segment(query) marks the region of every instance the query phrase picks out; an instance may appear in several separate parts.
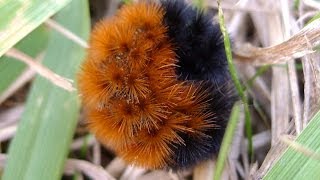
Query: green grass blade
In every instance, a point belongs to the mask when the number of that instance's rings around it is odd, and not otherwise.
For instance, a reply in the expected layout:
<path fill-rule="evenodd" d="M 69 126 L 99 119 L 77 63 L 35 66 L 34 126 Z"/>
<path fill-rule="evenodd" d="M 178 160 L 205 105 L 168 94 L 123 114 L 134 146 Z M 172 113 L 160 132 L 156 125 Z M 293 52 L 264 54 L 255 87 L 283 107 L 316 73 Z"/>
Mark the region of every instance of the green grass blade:
<path fill-rule="evenodd" d="M 48 40 L 48 29 L 43 26 L 40 26 L 32 32 L 16 45 L 15 48 L 16 48 L 32 57 L 39 55 L 39 53 L 44 52 L 47 46 Z M 6 57 L 4 56 L 0 58 L 0 75 L 1 79 L 0 88 L 0 94 L 2 94 L 21 73 L 22 73 L 26 66 L 25 64 L 12 58 Z"/>
<path fill-rule="evenodd" d="M 220 180 L 222 175 L 225 163 L 226 160 L 229 152 L 230 144 L 232 144 L 233 137 L 236 130 L 237 125 L 239 117 L 240 112 L 240 108 L 238 103 L 236 103 L 233 108 L 231 114 L 229 121 L 222 143 L 218 157 L 216 167 L 214 178 L 214 180 Z"/>
<path fill-rule="evenodd" d="M 320 176 L 320 161 L 314 158 L 308 156 L 290 147 L 289 147 L 280 158 L 272 168 L 268 172 L 263 179 L 267 180 L 280 179 L 288 179 L 292 180 L 294 179 L 298 180 L 303 179 L 318 179 Z M 319 154 L 320 152 L 320 143 L 319 139 L 320 135 L 320 110 L 312 119 L 308 125 L 301 133 L 297 138 L 295 142 L 296 142 L 313 151 Z"/>
<path fill-rule="evenodd" d="M 294 9 L 297 10 L 298 10 L 300 4 L 300 0 L 294 0 Z"/>
<path fill-rule="evenodd" d="M 132 3 L 132 0 L 121 0 L 124 4 L 128 4 Z"/>
<path fill-rule="evenodd" d="M 207 7 L 205 7 L 205 3 L 204 0 L 193 0 L 192 2 L 194 6 L 201 10 L 203 10 Z"/>
<path fill-rule="evenodd" d="M 54 14 L 69 3 L 72 0 L 1 0 L 0 3 L 0 57 L 9 49 L 33 30 L 36 28 L 48 18 Z"/>
<path fill-rule="evenodd" d="M 245 127 L 246 133 L 248 140 L 248 148 L 250 157 L 252 160 L 253 154 L 252 133 L 251 118 L 248 102 L 248 100 L 243 88 L 238 77 L 237 72 L 235 66 L 233 62 L 231 46 L 231 44 L 228 32 L 227 32 L 224 20 L 224 17 L 222 9 L 220 5 L 220 1 L 217 1 L 218 5 L 218 12 L 220 28 L 222 32 L 223 36 L 225 49 L 227 58 L 228 65 L 231 76 L 232 79 L 235 85 L 237 91 L 244 105 L 245 117 Z"/>
<path fill-rule="evenodd" d="M 269 65 L 265 65 L 260 67 L 259 67 L 257 71 L 254 75 L 254 76 L 250 78 L 247 82 L 247 86 L 249 87 L 253 87 L 252 86 L 254 82 L 258 77 L 262 75 L 269 70 L 271 66 Z"/>
<path fill-rule="evenodd" d="M 316 20 L 320 18 L 320 12 L 319 12 L 309 20 L 305 25 L 306 26 Z"/>
<path fill-rule="evenodd" d="M 14 139 L 11 143 L 7 165 L 4 174 L 4 180 L 14 180 L 18 179 L 31 180 L 42 179 L 40 180 L 60 179 L 69 147 L 77 121 L 80 107 L 78 97 L 76 92 L 71 93 L 53 85 L 47 80 L 38 76 L 34 82 L 29 95 L 25 111 L 16 135 Z M 84 51 L 81 47 L 67 39 L 57 32 L 52 32 L 49 41 L 48 50 L 43 62 L 43 64 L 62 76 L 73 79 L 81 61 L 83 59 Z M 56 20 L 61 24 L 82 38 L 87 39 L 89 32 L 89 19 L 88 4 L 87 0 L 75 0 L 56 15 Z"/>

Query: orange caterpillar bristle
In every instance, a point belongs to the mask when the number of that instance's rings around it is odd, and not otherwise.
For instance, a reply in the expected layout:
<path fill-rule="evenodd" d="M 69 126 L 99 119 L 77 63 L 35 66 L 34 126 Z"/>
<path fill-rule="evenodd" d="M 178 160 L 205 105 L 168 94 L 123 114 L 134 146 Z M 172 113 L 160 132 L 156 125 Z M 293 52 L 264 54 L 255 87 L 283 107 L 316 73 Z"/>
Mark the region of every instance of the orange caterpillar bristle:
<path fill-rule="evenodd" d="M 212 83 L 210 78 L 194 79 L 182 75 L 186 72 L 179 65 L 189 58 L 180 59 L 179 54 L 184 49 L 179 47 L 179 38 L 175 38 L 172 34 L 173 30 L 178 32 L 179 25 L 170 27 L 170 20 L 176 16 L 177 20 L 183 16 L 181 9 L 188 7 L 188 13 L 197 12 L 180 2 L 163 1 L 159 4 L 143 2 L 126 5 L 113 17 L 102 21 L 96 25 L 91 35 L 89 51 L 78 76 L 79 90 L 82 96 L 83 105 L 88 118 L 88 128 L 102 144 L 111 149 L 129 163 L 151 169 L 164 168 L 180 169 L 189 167 L 211 156 L 218 151 L 225 125 L 225 121 L 233 102 L 231 96 L 223 97 Z M 226 106 L 216 104 L 227 99 L 230 105 Z M 181 11 L 173 16 L 168 17 L 173 10 Z M 227 85 L 230 78 L 227 75 L 223 83 Z M 230 91 L 227 87 L 221 89 Z M 190 71 L 189 75 L 196 74 Z"/>

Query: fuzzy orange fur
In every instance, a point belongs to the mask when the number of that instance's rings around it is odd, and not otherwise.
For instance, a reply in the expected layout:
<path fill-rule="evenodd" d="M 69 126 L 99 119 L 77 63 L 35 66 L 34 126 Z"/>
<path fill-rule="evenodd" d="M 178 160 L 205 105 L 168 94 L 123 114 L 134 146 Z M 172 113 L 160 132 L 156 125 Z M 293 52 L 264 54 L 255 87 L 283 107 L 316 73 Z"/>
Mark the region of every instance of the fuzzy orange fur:
<path fill-rule="evenodd" d="M 184 143 L 183 139 L 179 136 L 179 132 L 187 132 L 191 135 L 201 136 L 201 131 L 208 128 L 212 128 L 212 124 L 208 124 L 205 119 L 212 118 L 213 114 L 204 113 L 208 105 L 204 101 L 206 91 L 198 89 L 201 85 L 186 81 L 178 81 L 175 73 L 176 61 L 172 45 L 166 34 L 167 29 L 163 26 L 162 21 L 164 13 L 160 6 L 154 3 L 141 2 L 136 4 L 122 7 L 115 17 L 104 20 L 96 25 L 91 35 L 89 50 L 81 71 L 78 76 L 79 87 L 84 107 L 88 117 L 88 127 L 101 143 L 112 149 L 128 163 L 152 169 L 165 167 L 171 161 L 172 151 L 169 147 L 175 143 Z"/>

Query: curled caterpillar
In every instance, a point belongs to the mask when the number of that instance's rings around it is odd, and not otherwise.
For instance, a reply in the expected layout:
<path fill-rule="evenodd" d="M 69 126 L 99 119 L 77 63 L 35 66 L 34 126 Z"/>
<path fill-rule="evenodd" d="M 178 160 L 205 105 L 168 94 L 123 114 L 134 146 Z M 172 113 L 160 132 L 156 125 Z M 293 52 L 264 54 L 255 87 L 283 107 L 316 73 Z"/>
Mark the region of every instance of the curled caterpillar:
<path fill-rule="evenodd" d="M 213 157 L 218 151 L 232 106 L 236 99 L 228 71 L 224 48 L 220 30 L 218 25 L 212 23 L 212 19 L 207 15 L 194 9 L 181 1 L 166 0 L 159 3 L 149 2 L 141 2 L 123 6 L 115 16 L 102 21 L 96 25 L 91 35 L 88 52 L 78 76 L 79 91 L 82 96 L 83 105 L 87 116 L 89 129 L 101 143 L 113 151 L 127 162 L 134 165 L 151 169 L 171 169 L 178 170 L 192 167 L 200 162 Z"/>

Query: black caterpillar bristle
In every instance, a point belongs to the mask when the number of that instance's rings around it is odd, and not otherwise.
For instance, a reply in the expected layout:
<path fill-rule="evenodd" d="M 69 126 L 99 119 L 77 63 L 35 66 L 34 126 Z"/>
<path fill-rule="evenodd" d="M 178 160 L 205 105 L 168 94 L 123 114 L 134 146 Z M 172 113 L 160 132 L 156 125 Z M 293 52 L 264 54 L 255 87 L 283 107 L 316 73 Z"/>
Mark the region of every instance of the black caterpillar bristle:
<path fill-rule="evenodd" d="M 186 133 L 181 133 L 180 136 L 184 138 L 185 144 L 173 144 L 174 151 L 173 155 L 174 162 L 169 166 L 174 169 L 179 169 L 183 167 L 187 168 L 193 166 L 199 162 L 213 157 L 218 152 L 225 130 L 230 111 L 236 99 L 233 85 L 231 81 L 228 69 L 224 47 L 222 36 L 219 25 L 214 23 L 212 18 L 201 11 L 187 4 L 183 1 L 175 0 L 162 0 L 161 4 L 165 11 L 164 22 L 168 29 L 168 34 L 175 47 L 175 51 L 179 65 L 176 69 L 176 73 L 180 80 L 189 80 L 197 82 L 204 81 L 204 86 L 207 90 L 208 94 L 208 101 L 210 105 L 208 111 L 213 113 L 215 117 L 209 120 L 209 124 L 218 124 L 219 127 L 208 129 L 203 132 L 203 136 L 191 136 Z"/>

